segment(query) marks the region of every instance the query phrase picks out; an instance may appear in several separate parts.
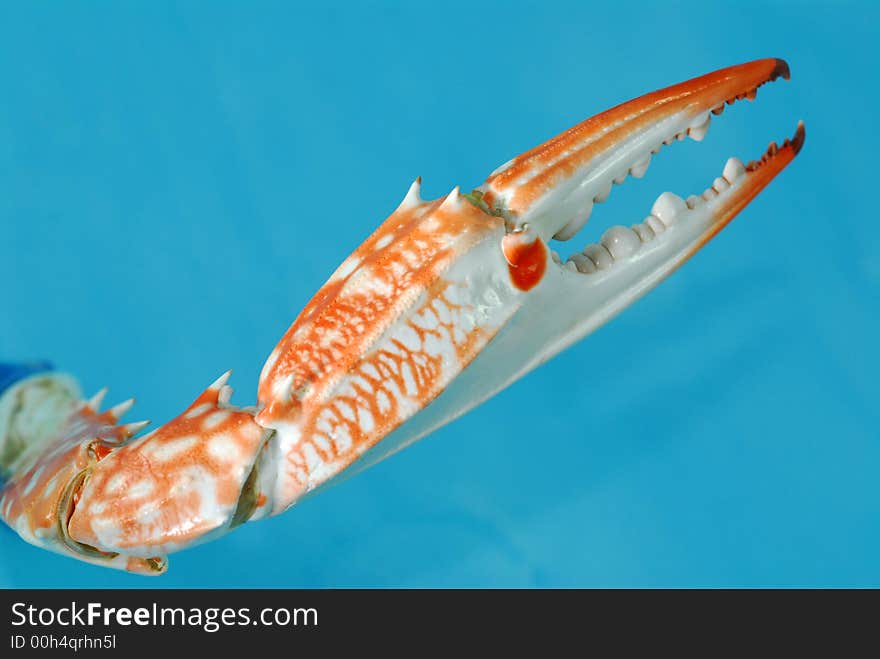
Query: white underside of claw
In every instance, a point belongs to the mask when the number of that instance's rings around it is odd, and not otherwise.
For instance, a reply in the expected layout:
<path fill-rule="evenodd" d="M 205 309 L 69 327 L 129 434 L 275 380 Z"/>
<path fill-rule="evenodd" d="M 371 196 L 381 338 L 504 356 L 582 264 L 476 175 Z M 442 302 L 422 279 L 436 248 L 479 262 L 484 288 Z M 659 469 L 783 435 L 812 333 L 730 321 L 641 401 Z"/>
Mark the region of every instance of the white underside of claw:
<path fill-rule="evenodd" d="M 365 455 L 360 464 L 344 473 L 353 474 L 413 442 L 465 413 L 606 322 L 651 289 L 685 260 L 716 220 L 720 208 L 744 183 L 745 168 L 737 158 L 731 158 L 724 169 L 724 174 L 713 182 L 711 198 L 691 208 L 676 194 L 662 193 L 646 219 L 630 228 L 619 226 L 609 228 L 598 243 L 591 244 L 564 263 L 558 263 L 558 255 L 553 256 L 544 280 L 537 288 L 518 299 L 519 308 L 511 319 L 468 368 L 463 371 L 437 399 L 382 441 L 375 452 Z"/>

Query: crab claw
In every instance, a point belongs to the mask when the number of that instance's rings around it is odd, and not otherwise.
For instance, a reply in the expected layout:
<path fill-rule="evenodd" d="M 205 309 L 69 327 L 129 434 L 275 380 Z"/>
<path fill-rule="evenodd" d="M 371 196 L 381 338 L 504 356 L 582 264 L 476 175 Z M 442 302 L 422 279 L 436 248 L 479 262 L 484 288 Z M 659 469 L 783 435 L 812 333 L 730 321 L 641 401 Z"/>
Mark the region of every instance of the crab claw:
<path fill-rule="evenodd" d="M 806 138 L 803 122 L 799 122 L 794 136 L 779 145 L 772 143 L 763 157 L 746 165 L 736 158 L 729 159 L 721 172 L 703 193 L 683 198 L 666 191 L 658 197 L 647 217 L 630 227 L 615 226 L 607 230 L 598 242 L 586 246 L 563 263 L 551 252 L 552 265 L 538 284 L 530 283 L 529 294 L 498 336 L 474 362 L 469 372 L 497 383 L 509 383 L 606 322 L 635 301 L 683 263 L 733 219 L 800 151 Z M 597 115 L 517 158 L 493 173 L 476 193 L 489 212 L 503 216 L 510 236 L 526 227 L 540 242 L 572 238 L 583 226 L 594 204 L 605 200 L 614 182 L 621 183 L 629 172 L 643 174 L 651 155 L 665 145 L 689 135 L 704 138 L 710 116 L 740 98 L 754 99 L 758 86 L 781 77 L 789 79 L 789 66 L 780 59 L 765 59 L 724 69 L 635 99 Z M 467 372 L 462 375 L 461 387 L 478 387 Z"/>
<path fill-rule="evenodd" d="M 799 151 L 804 141 L 803 124 L 780 148 L 773 145 L 761 161 L 745 166 L 733 158 L 704 194 L 686 200 L 663 192 L 645 220 L 631 227 L 614 227 L 563 265 L 547 245 L 552 238 L 571 239 L 583 226 L 594 204 L 606 200 L 613 183 L 645 174 L 653 153 L 679 138 L 704 139 L 711 115 L 739 98 L 753 99 L 759 85 L 790 74 L 785 61 L 766 59 L 724 69 L 638 98 L 594 117 L 500 167 L 475 191 L 462 195 L 457 188 L 440 200 L 422 201 L 417 180 L 397 210 L 337 270 L 299 316 L 266 361 L 260 378 L 258 423 L 278 431 L 266 463 L 275 465 L 271 513 L 279 512 L 343 472 L 349 475 L 382 459 L 459 416 L 604 323 L 662 280 L 729 222 Z"/>
<path fill-rule="evenodd" d="M 802 149 L 806 132 L 800 122 L 794 135 L 747 165 L 732 157 L 704 193 L 683 199 L 667 191 L 660 195 L 646 218 L 630 227 L 615 226 L 564 264 L 548 246 L 550 239 L 569 240 L 583 227 L 594 205 L 606 200 L 613 184 L 644 173 L 660 146 L 688 137 L 704 139 L 712 116 L 737 99 L 754 99 L 759 85 L 790 74 L 783 60 L 766 59 L 724 69 L 625 103 L 590 119 L 500 167 L 475 191 L 463 195 L 457 187 L 439 200 L 423 201 L 418 178 L 396 210 L 331 276 L 273 349 L 261 372 L 256 409 L 230 407 L 226 373 L 206 390 L 183 414 L 153 432 L 130 441 L 143 424 L 118 425 L 131 400 L 100 412 L 104 391 L 76 405 L 76 385 L 61 377 L 21 382 L 0 397 L 0 469 L 10 478 L 0 491 L 0 516 L 28 542 L 93 563 L 149 574 L 160 574 L 167 566 L 164 555 L 217 536 L 246 521 L 281 512 L 309 493 L 376 463 L 464 413 L 621 312 L 697 251 L 755 197 Z M 0 368 L 0 391 L 24 371 Z"/>

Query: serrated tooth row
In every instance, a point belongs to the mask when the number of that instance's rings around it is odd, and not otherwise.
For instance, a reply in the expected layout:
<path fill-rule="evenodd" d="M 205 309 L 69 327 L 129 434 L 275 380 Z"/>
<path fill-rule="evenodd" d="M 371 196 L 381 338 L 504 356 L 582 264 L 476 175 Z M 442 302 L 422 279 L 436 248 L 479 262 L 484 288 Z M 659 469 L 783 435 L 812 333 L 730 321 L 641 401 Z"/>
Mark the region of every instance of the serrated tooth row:
<path fill-rule="evenodd" d="M 611 267 L 615 261 L 627 258 L 638 252 L 642 244 L 650 241 L 668 229 L 682 213 L 695 208 L 702 203 L 714 200 L 718 195 L 727 190 L 747 171 L 740 160 L 734 157 L 729 159 L 725 165 L 722 176 L 715 179 L 710 187 L 705 190 L 701 196 L 691 195 L 685 200 L 671 192 L 663 192 L 653 204 L 650 215 L 641 223 L 628 228 L 621 226 L 613 226 L 606 231 L 598 243 L 589 245 L 580 253 L 573 254 L 563 265 L 567 270 L 588 274 Z M 561 257 L 555 252 L 551 252 L 554 261 L 559 263 Z"/>
<path fill-rule="evenodd" d="M 612 184 L 607 184 L 594 197 L 592 202 L 587 206 L 581 215 L 569 222 L 555 233 L 553 239 L 566 242 L 579 232 L 587 222 L 592 212 L 594 203 L 604 203 L 610 195 Z M 614 178 L 613 183 L 618 185 L 623 183 L 629 174 L 638 179 L 644 177 L 651 163 L 651 155 L 649 154 L 634 164 L 624 173 Z M 656 149 L 651 151 L 656 154 Z"/>
<path fill-rule="evenodd" d="M 657 154 L 663 145 L 671 145 L 675 140 L 682 141 L 689 136 L 696 141 L 702 141 L 706 136 L 713 115 L 717 116 L 722 114 L 726 105 L 732 105 L 735 101 L 745 99 L 752 101 L 756 99 L 757 93 L 757 86 L 747 91 L 734 96 L 714 107 L 708 112 L 696 119 L 688 129 L 665 138 L 662 143 L 651 149 L 651 154 Z M 636 175 L 633 167 L 630 171 L 635 177 Z"/>
<path fill-rule="evenodd" d="M 632 255 L 641 247 L 642 239 L 633 229 L 621 226 L 613 226 L 604 233 L 599 243 L 589 245 L 580 253 L 573 254 L 567 261 L 565 265 L 570 269 L 574 269 L 584 274 L 588 274 L 611 267 L 616 260 L 626 258 Z"/>
<path fill-rule="evenodd" d="M 613 184 L 622 184 L 629 174 L 638 179 L 644 176 L 651 162 L 652 155 L 658 153 L 662 146 L 691 137 L 696 141 L 702 141 L 706 136 L 713 115 L 720 115 L 726 106 L 742 99 L 755 100 L 757 93 L 757 87 L 732 97 L 694 118 L 688 128 L 664 139 L 662 143 L 651 149 L 649 154 L 632 165 L 627 171 L 616 176 L 594 196 L 593 201 L 581 216 L 569 222 L 553 236 L 558 240 L 569 240 L 583 228 L 590 216 L 594 203 L 602 203 L 608 199 Z M 682 210 L 692 209 L 704 201 L 710 201 L 726 189 L 748 170 L 737 158 L 731 158 L 726 163 L 721 177 L 716 178 L 711 186 L 701 196 L 691 195 L 686 201 L 671 193 L 663 193 L 655 203 L 651 214 L 643 223 L 628 230 L 638 241 L 645 242 L 665 230 Z M 568 259 L 564 265 L 581 263 L 581 268 L 589 268 L 579 256 L 575 261 Z M 772 142 L 765 157 L 772 157 L 778 147 Z M 602 269 L 605 259 L 600 253 L 597 257 L 601 263 L 593 262 L 597 269 Z"/>

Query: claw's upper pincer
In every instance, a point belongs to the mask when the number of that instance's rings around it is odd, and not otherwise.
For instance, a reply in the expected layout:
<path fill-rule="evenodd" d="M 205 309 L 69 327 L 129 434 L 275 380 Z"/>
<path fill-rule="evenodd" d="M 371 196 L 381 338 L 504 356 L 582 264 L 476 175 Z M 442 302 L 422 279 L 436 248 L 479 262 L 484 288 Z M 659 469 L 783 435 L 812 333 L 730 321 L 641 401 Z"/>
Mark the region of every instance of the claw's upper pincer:
<path fill-rule="evenodd" d="M 482 199 L 489 207 L 504 213 L 510 223 L 518 227 L 527 222 L 547 240 L 558 233 L 561 239 L 570 239 L 588 218 L 594 202 L 604 200 L 614 180 L 629 173 L 637 177 L 643 176 L 654 153 L 679 135 L 702 140 L 709 125 L 710 113 L 720 114 L 726 104 L 742 98 L 754 99 L 758 87 L 779 77 L 790 78 L 789 67 L 782 59 L 769 58 L 725 68 L 636 98 L 594 116 L 515 158 L 493 172 L 480 188 Z"/>

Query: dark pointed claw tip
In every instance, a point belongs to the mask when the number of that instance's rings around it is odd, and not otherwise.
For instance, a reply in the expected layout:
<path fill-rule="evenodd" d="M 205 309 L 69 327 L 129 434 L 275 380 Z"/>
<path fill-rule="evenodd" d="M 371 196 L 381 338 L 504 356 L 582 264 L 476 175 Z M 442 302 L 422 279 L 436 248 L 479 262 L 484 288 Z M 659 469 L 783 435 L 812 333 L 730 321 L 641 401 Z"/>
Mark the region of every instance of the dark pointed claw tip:
<path fill-rule="evenodd" d="M 775 80 L 780 76 L 786 80 L 790 80 L 790 69 L 788 63 L 784 60 L 776 57 L 776 64 L 774 69 L 771 75 L 771 80 Z"/>
<path fill-rule="evenodd" d="M 791 141 L 791 145 L 793 149 L 795 154 L 799 153 L 805 141 L 805 124 L 801 119 L 798 124 L 795 134 Z"/>

